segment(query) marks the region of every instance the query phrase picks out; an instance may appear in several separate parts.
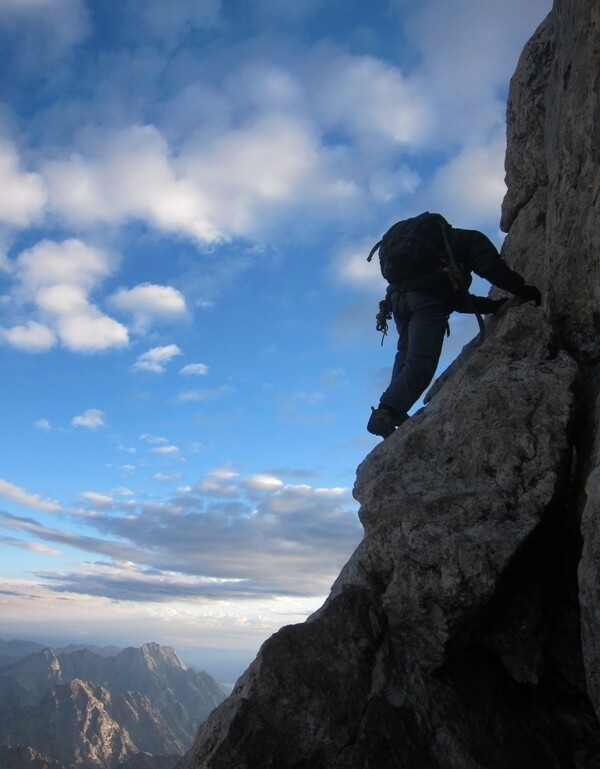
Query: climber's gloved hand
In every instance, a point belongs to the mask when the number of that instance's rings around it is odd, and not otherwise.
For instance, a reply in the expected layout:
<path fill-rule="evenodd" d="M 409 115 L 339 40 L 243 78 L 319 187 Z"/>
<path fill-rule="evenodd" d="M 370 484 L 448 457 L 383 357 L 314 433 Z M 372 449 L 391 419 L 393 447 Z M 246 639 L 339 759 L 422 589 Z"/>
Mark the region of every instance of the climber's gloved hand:
<path fill-rule="evenodd" d="M 524 285 L 520 291 L 519 296 L 528 301 L 535 301 L 536 306 L 540 306 L 542 300 L 541 293 L 536 286 L 528 285 Z"/>
<path fill-rule="evenodd" d="M 495 314 L 500 308 L 509 299 L 503 298 L 495 300 L 490 298 L 484 297 L 473 296 L 472 301 L 476 311 L 481 314 Z"/>

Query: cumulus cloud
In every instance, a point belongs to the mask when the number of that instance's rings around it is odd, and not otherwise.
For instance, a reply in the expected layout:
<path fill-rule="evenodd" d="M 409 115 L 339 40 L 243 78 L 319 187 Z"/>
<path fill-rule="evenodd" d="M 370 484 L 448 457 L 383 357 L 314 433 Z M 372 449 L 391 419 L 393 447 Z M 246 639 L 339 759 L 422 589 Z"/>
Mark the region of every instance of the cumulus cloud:
<path fill-rule="evenodd" d="M 503 178 L 504 170 L 505 139 L 503 133 L 492 142 L 485 144 L 479 143 L 465 146 L 459 154 L 436 171 L 429 185 L 429 197 L 432 209 L 444 211 L 447 218 L 459 227 L 461 222 L 497 223 L 498 214 L 506 189 Z"/>
<path fill-rule="evenodd" d="M 186 316 L 187 310 L 184 296 L 176 289 L 172 287 L 145 283 L 130 289 L 120 289 L 109 298 L 109 303 L 118 310 L 129 312 L 134 316 L 135 331 L 145 332 L 154 321 L 178 320 Z"/>
<path fill-rule="evenodd" d="M 0 140 L 0 215 L 0 222 L 16 227 L 26 227 L 33 223 L 40 217 L 44 210 L 46 202 L 46 193 L 45 186 L 42 176 L 38 173 L 23 171 L 16 149 L 7 140 Z"/>
<path fill-rule="evenodd" d="M 52 348 L 56 343 L 56 337 L 52 330 L 46 326 L 35 321 L 29 320 L 23 324 L 14 326 L 10 328 L 4 328 L 0 329 L 0 336 L 4 341 L 12 346 L 28 352 L 45 352 Z"/>
<path fill-rule="evenodd" d="M 331 267 L 333 280 L 340 285 L 382 296 L 386 293 L 387 283 L 383 278 L 380 271 L 377 254 L 373 258 L 371 262 L 367 262 L 367 256 L 372 248 L 381 238 L 384 232 L 373 235 L 372 240 L 363 240 L 359 243 L 342 247 L 334 257 Z"/>
<path fill-rule="evenodd" d="M 244 485 L 248 490 L 255 491 L 271 491 L 281 489 L 285 484 L 276 476 L 268 474 L 259 474 L 249 477 L 244 481 Z"/>
<path fill-rule="evenodd" d="M 159 346 L 151 349 L 139 356 L 133 367 L 138 370 L 154 373 L 165 373 L 166 367 L 173 357 L 183 354 L 178 345 L 172 344 L 171 345 Z"/>
<path fill-rule="evenodd" d="M 89 409 L 81 414 L 74 417 L 71 421 L 72 426 L 89 428 L 90 429 L 97 429 L 105 425 L 105 414 L 101 410 L 95 409 Z"/>
<path fill-rule="evenodd" d="M 89 246 L 77 239 L 69 239 L 59 243 L 45 239 L 33 247 L 22 252 L 16 261 L 16 276 L 20 283 L 23 291 L 31 295 L 40 289 L 56 285 L 77 286 L 83 291 L 89 292 L 111 273 L 111 265 L 107 254 L 99 249 Z"/>
<path fill-rule="evenodd" d="M 36 303 L 41 310 L 53 319 L 56 332 L 65 346 L 74 351 L 90 352 L 128 345 L 129 339 L 128 331 L 125 326 L 101 312 L 97 307 L 90 303 L 84 291 L 77 286 L 63 285 L 56 285 L 40 289 L 36 294 Z"/>
<path fill-rule="evenodd" d="M 260 239 L 277 221 L 298 221 L 298 209 L 311 212 L 311 218 L 363 215 L 368 202 L 382 207 L 413 196 L 421 181 L 419 152 L 434 150 L 437 155 L 460 153 L 465 142 L 485 145 L 504 122 L 504 92 L 510 72 L 529 29 L 548 10 L 549 0 L 509 1 L 509 11 L 490 2 L 432 0 L 402 8 L 402 22 L 410 15 L 406 36 L 415 53 L 410 68 L 374 56 L 353 54 L 323 42 L 302 50 L 301 60 L 280 50 L 242 57 L 225 75 L 218 67 L 211 78 L 187 44 L 189 34 L 208 28 L 215 30 L 216 46 L 226 41 L 219 0 L 199 4 L 183 0 L 172 7 L 153 0 L 140 9 L 126 4 L 113 9 L 115 41 L 124 49 L 105 52 L 99 102 L 84 107 L 93 111 L 85 130 L 71 131 L 72 143 L 64 150 L 55 148 L 35 175 L 22 173 L 13 152 L 7 155 L 11 173 L 32 198 L 30 217 L 41 210 L 47 193 L 51 210 L 64 222 L 83 227 L 106 223 L 117 227 L 136 219 L 164 232 L 182 234 L 204 243 L 219 243 L 236 236 Z M 5 0 L 7 8 L 37 9 L 40 20 L 52 9 L 52 19 L 64 18 L 73 40 L 81 40 L 89 23 L 82 1 Z M 149 91 L 148 81 L 159 81 L 165 69 L 165 47 L 182 46 L 164 92 Z M 311 15 L 313 3 L 294 10 L 269 11 L 269 20 Z M 113 298 L 131 313 L 144 294 L 119 293 Z M 74 103 L 72 111 L 60 110 L 81 129 L 83 106 Z M 157 316 L 153 311 L 137 310 L 136 322 L 143 326 Z M 266 25 L 261 4 L 254 10 L 256 22 Z M 107 105 L 115 109 L 110 120 L 105 119 Z M 32 22 L 35 13 L 21 13 Z M 131 106 L 132 82 L 136 98 Z"/>
<path fill-rule="evenodd" d="M 42 351 L 52 348 L 57 338 L 66 347 L 74 351 L 91 352 L 126 345 L 129 340 L 127 328 L 101 311 L 90 299 L 90 293 L 113 271 L 111 261 L 107 254 L 76 239 L 69 239 L 61 243 L 45 240 L 22 252 L 16 260 L 14 270 L 15 284 L 12 295 L 13 301 L 21 308 L 33 307 L 40 320 L 31 320 L 3 331 L 3 338 L 13 345 L 29 351 Z"/>
<path fill-rule="evenodd" d="M 433 138 L 449 147 L 455 142 L 462 146 L 463 141 L 484 140 L 491 132 L 495 133 L 504 124 L 506 88 L 522 47 L 535 24 L 539 22 L 550 8 L 549 0 L 533 0 L 527 4 L 512 0 L 500 6 L 492 2 L 483 3 L 478 0 L 457 0 L 451 4 L 440 0 L 430 0 L 413 8 L 407 26 L 407 35 L 420 52 L 419 76 L 426 83 L 437 112 L 437 126 Z"/>
<path fill-rule="evenodd" d="M 271 217 L 284 211 L 284 207 L 320 200 L 325 204 L 338 200 L 347 200 L 357 193 L 352 183 L 328 174 L 328 164 L 326 158 L 320 155 L 319 141 L 310 124 L 296 116 L 274 110 L 250 119 L 240 127 L 221 134 L 210 143 L 191 147 L 183 159 L 190 178 L 210 193 L 213 220 L 218 230 L 226 235 L 256 237 Z"/>
<path fill-rule="evenodd" d="M 141 219 L 162 230 L 185 233 L 203 242 L 215 242 L 223 237 L 213 224 L 209 197 L 205 189 L 176 172 L 168 144 L 154 125 L 136 125 L 98 137 L 94 155 L 73 154 L 67 159 L 50 162 L 44 167 L 49 187 L 50 202 L 55 211 L 73 222 L 85 225 L 104 222 L 119 225 L 131 219 Z"/>
<path fill-rule="evenodd" d="M 397 67 L 369 56 L 353 56 L 336 54 L 315 61 L 319 79 L 313 93 L 319 116 L 329 130 L 335 129 L 361 143 L 377 140 L 387 143 L 415 147 L 425 146 L 429 138 L 434 120 L 434 109 L 427 90 L 419 79 L 406 78 Z"/>
<path fill-rule="evenodd" d="M 201 481 L 197 485 L 197 490 L 205 494 L 211 494 L 219 497 L 224 496 L 231 496 L 237 493 L 238 487 L 238 473 L 229 467 L 225 466 L 213 470 Z"/>

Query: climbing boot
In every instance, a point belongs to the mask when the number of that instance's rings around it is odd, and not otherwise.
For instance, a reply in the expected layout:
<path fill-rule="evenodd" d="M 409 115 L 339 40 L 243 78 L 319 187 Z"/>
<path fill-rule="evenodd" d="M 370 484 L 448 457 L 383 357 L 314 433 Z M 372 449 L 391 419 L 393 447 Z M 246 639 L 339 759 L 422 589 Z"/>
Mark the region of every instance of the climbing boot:
<path fill-rule="evenodd" d="M 372 434 L 387 438 L 395 431 L 397 422 L 396 415 L 389 410 L 381 406 L 377 408 L 372 408 L 372 412 L 367 425 L 367 430 Z"/>

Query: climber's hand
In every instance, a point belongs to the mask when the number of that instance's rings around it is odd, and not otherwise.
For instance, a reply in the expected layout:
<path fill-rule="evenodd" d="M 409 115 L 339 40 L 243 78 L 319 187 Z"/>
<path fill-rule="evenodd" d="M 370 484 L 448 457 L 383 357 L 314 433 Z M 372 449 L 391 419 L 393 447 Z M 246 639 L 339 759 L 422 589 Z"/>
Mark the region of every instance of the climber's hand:
<path fill-rule="evenodd" d="M 519 294 L 519 296 L 528 301 L 535 301 L 536 306 L 540 306 L 542 299 L 541 294 L 538 288 L 534 286 L 530 285 L 524 285 Z"/>
<path fill-rule="evenodd" d="M 495 314 L 505 302 L 508 301 L 507 298 L 503 298 L 495 300 L 491 299 L 492 298 L 473 296 L 473 304 L 477 312 L 484 314 Z"/>

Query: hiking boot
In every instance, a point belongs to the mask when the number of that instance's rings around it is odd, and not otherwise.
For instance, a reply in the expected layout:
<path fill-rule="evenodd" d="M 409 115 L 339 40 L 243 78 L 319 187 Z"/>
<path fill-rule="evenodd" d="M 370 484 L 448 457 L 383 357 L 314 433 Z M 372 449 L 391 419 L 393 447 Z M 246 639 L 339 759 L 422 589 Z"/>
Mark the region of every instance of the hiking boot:
<path fill-rule="evenodd" d="M 395 431 L 397 422 L 396 415 L 384 407 L 372 408 L 372 412 L 367 425 L 367 430 L 371 433 L 386 438 L 390 436 Z"/>

